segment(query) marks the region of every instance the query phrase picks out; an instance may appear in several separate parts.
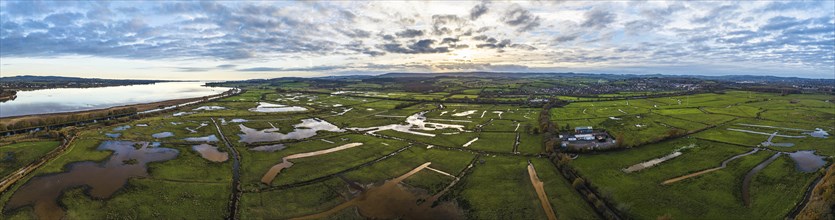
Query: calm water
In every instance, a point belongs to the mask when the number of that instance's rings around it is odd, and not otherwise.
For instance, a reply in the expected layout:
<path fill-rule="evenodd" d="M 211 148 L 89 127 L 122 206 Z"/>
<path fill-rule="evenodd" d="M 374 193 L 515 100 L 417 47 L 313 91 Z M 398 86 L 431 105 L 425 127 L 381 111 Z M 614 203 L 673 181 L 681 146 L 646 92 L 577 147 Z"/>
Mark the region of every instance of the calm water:
<path fill-rule="evenodd" d="M 0 104 L 0 117 L 5 117 L 25 115 L 80 111 L 113 107 L 118 106 L 153 102 L 176 99 L 199 97 L 218 94 L 228 90 L 230 88 L 218 87 L 203 87 L 204 82 L 169 82 L 146 85 L 121 86 L 94 88 L 64 88 L 29 91 L 19 91 L 16 99 Z"/>

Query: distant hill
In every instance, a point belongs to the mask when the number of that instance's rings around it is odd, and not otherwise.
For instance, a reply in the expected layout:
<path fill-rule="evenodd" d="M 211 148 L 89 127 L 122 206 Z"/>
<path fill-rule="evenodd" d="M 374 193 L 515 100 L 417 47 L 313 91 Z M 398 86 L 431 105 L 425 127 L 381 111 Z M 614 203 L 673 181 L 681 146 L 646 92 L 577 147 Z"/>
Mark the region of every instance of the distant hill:
<path fill-rule="evenodd" d="M 0 77 L 0 82 L 78 82 L 101 81 L 107 81 L 114 82 L 118 81 L 125 82 L 129 81 L 132 82 L 166 82 L 163 80 L 146 80 L 124 79 L 112 79 L 90 78 L 73 77 L 53 76 L 43 76 L 21 75 L 23 76 L 4 77 Z"/>
<path fill-rule="evenodd" d="M 749 81 L 754 82 L 776 82 L 799 81 L 828 81 L 835 82 L 835 79 L 814 79 L 794 77 L 763 76 L 749 75 L 732 75 L 716 76 L 694 75 L 673 75 L 651 74 L 608 74 L 586 73 L 572 73 L 574 72 L 560 73 L 518 72 L 459 72 L 437 73 L 385 73 L 376 77 L 384 77 L 394 78 L 403 77 L 412 78 L 435 77 L 473 77 L 496 78 L 567 78 L 578 77 L 589 78 L 612 79 L 645 78 L 690 78 L 708 80 L 715 80 L 735 82 Z"/>
<path fill-rule="evenodd" d="M 128 85 L 151 84 L 161 82 L 168 82 L 163 80 L 146 80 L 124 79 L 126 80 L 116 79 L 84 78 L 76 77 L 48 76 L 40 76 L 22 75 L 24 76 L 0 77 L 0 91 L 5 90 L 31 90 L 55 88 L 82 88 L 95 87 L 118 86 Z"/>

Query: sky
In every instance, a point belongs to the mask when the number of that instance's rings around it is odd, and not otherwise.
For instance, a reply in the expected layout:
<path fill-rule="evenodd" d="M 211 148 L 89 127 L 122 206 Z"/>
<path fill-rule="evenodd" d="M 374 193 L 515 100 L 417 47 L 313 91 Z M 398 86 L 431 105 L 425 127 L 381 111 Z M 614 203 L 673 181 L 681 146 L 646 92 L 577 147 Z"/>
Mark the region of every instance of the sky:
<path fill-rule="evenodd" d="M 4 1 L 0 2 L 0 76 L 31 75 L 51 75 L 106 78 L 227 80 L 297 76 L 305 77 L 333 75 L 379 74 L 390 72 L 458 72 L 481 71 L 512 72 L 572 72 L 628 74 L 722 75 L 766 75 L 814 78 L 835 78 L 835 1 L 620 1 L 616 2 L 594 1 L 407 1 L 148 1 L 75 2 L 71 1 Z"/>

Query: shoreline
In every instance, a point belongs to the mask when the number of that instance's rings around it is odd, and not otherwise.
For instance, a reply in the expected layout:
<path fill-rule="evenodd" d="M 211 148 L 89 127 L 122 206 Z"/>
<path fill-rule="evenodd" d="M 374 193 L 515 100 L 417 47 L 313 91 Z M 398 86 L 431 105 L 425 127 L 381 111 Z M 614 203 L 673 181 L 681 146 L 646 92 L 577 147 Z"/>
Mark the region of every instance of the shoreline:
<path fill-rule="evenodd" d="M 234 88 L 218 94 L 207 96 L 189 98 L 177 99 L 146 103 L 125 105 L 99 109 L 79 111 L 39 114 L 5 117 L 0 118 L 0 127 L 11 125 L 21 121 L 34 120 L 41 120 L 51 118 L 64 118 L 74 116 L 86 116 L 111 112 L 129 110 L 133 112 L 128 115 L 144 114 L 151 113 L 162 112 L 170 109 L 177 108 L 187 105 L 202 103 L 202 102 L 232 95 L 240 93 L 241 90 Z M 55 126 L 58 124 L 50 124 L 48 125 L 39 125 L 30 127 L 13 129 L 3 129 L 0 133 L 14 133 L 23 130 L 27 130 Z M 84 121 L 96 120 L 99 118 L 94 118 Z M 116 115 L 106 116 L 113 117 Z"/>

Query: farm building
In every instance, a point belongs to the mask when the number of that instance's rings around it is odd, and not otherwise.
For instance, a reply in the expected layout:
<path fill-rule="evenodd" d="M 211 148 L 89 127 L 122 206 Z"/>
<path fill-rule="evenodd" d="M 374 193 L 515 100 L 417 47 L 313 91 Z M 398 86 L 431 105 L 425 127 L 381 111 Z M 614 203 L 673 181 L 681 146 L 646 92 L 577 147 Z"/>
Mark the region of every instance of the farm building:
<path fill-rule="evenodd" d="M 593 134 L 577 134 L 573 136 L 577 139 L 575 140 L 593 140 L 595 139 L 595 135 Z"/>
<path fill-rule="evenodd" d="M 579 127 L 575 127 L 575 133 L 578 134 L 588 134 L 593 133 L 593 128 L 590 126 L 583 126 Z"/>

